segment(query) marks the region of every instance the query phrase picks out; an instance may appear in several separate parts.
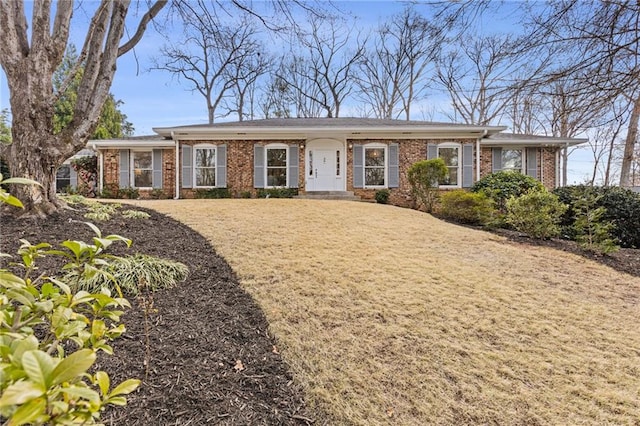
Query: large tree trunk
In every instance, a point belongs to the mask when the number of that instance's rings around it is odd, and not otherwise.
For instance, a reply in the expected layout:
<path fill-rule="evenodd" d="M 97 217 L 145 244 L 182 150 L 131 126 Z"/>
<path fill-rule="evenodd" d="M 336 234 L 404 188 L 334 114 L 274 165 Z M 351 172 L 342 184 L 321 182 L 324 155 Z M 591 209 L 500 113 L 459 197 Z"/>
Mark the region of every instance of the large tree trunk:
<path fill-rule="evenodd" d="M 67 44 L 74 6 L 72 1 L 52 2 L 45 0 L 38 0 L 33 3 L 33 17 L 29 31 L 23 3 L 16 0 L 1 0 L 0 5 L 0 62 L 5 72 L 9 88 L 12 117 L 12 143 L 0 152 L 7 160 L 11 176 L 34 179 L 43 186 L 12 185 L 11 191 L 25 206 L 28 214 L 46 215 L 54 211 L 62 205 L 55 195 L 55 174 L 60 164 L 84 147 L 96 126 L 114 76 L 117 58 L 135 46 L 142 36 L 147 24 L 165 4 L 166 0 L 157 1 L 142 18 L 135 34 L 128 42 L 120 46 L 130 0 L 103 0 L 96 8 L 77 65 L 85 68 L 77 90 L 77 98 L 71 123 L 59 133 L 53 134 L 54 107 L 58 96 L 53 89 L 52 76 L 62 61 Z"/>
<path fill-rule="evenodd" d="M 630 119 L 625 144 L 621 167 L 620 184 L 621 187 L 630 187 L 633 183 L 631 177 L 631 170 L 633 162 L 635 144 L 637 143 L 638 137 L 638 129 L 640 117 L 640 95 L 634 100 L 634 105 Z"/>

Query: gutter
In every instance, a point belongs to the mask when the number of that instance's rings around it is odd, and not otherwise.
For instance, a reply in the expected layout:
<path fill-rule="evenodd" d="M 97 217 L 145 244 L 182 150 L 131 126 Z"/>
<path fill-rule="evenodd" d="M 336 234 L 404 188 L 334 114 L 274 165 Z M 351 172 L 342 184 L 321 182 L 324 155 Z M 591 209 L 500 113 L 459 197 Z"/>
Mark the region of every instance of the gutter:
<path fill-rule="evenodd" d="M 174 133 L 175 132 L 171 131 L 171 137 L 175 143 L 175 174 L 174 172 L 175 180 L 175 189 L 174 200 L 180 199 L 179 186 L 180 178 L 179 149 L 179 141 L 174 139 Z"/>

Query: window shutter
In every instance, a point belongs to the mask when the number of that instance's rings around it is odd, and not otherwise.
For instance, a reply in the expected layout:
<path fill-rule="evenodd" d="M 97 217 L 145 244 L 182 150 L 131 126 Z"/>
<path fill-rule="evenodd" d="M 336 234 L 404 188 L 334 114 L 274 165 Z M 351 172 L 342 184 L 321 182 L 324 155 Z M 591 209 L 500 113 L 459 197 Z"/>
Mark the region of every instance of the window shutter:
<path fill-rule="evenodd" d="M 538 179 L 537 166 L 537 148 L 526 148 L 526 174 L 534 178 Z"/>
<path fill-rule="evenodd" d="M 290 145 L 289 148 L 289 153 L 287 174 L 288 188 L 299 188 L 299 149 L 298 145 Z"/>
<path fill-rule="evenodd" d="M 153 149 L 153 163 L 152 184 L 153 188 L 162 188 L 163 184 L 162 169 L 163 165 L 162 160 L 163 155 L 161 149 Z"/>
<path fill-rule="evenodd" d="M 492 148 L 492 173 L 495 173 L 501 170 L 502 170 L 502 148 Z"/>
<path fill-rule="evenodd" d="M 216 151 L 216 176 L 215 181 L 217 187 L 226 188 L 227 186 L 227 144 L 218 145 Z"/>
<path fill-rule="evenodd" d="M 192 155 L 193 149 L 190 145 L 182 145 L 182 188 L 193 188 L 193 153 Z"/>
<path fill-rule="evenodd" d="M 77 172 L 73 166 L 72 165 L 68 165 L 70 172 L 70 186 L 72 189 L 76 189 L 78 185 L 78 176 Z"/>
<path fill-rule="evenodd" d="M 389 143 L 389 163 L 388 174 L 389 178 L 388 187 L 391 188 L 395 188 L 399 187 L 399 143 Z"/>
<path fill-rule="evenodd" d="M 131 186 L 130 181 L 130 174 L 129 170 L 130 164 L 129 158 L 130 154 L 129 150 L 120 150 L 119 169 L 119 188 L 127 188 Z"/>
<path fill-rule="evenodd" d="M 353 188 L 364 188 L 364 181 L 363 146 L 358 144 L 353 144 Z"/>
<path fill-rule="evenodd" d="M 254 188 L 265 188 L 265 148 L 257 144 L 254 147 Z"/>
<path fill-rule="evenodd" d="M 437 144 L 431 143 L 430 142 L 427 146 L 427 159 L 434 159 L 438 157 L 437 146 Z"/>
<path fill-rule="evenodd" d="M 474 148 L 472 144 L 464 144 L 462 147 L 462 188 L 470 188 L 473 184 L 473 158 Z"/>

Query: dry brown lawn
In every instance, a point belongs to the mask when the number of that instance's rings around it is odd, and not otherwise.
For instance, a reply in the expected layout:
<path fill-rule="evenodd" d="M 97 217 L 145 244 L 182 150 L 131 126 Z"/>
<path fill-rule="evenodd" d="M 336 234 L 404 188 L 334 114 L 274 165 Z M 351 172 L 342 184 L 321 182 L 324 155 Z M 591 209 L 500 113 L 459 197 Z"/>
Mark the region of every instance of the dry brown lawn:
<path fill-rule="evenodd" d="M 492 234 L 448 224 L 421 212 L 381 205 L 354 202 L 268 199 L 264 200 L 194 200 L 137 202 L 141 205 L 164 212 L 201 232 L 236 271 L 244 287 L 261 305 L 280 344 L 279 349 L 306 390 L 310 403 L 327 415 L 318 422 L 345 425 L 504 424 L 639 424 L 640 414 L 640 280 L 583 258 L 548 248 L 518 245 Z"/>

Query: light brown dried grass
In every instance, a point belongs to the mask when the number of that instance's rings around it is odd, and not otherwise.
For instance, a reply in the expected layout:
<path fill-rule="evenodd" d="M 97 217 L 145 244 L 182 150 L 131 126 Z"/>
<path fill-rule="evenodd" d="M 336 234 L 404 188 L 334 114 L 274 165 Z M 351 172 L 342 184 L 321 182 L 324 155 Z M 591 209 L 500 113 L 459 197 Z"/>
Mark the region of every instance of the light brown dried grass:
<path fill-rule="evenodd" d="M 525 247 L 488 233 L 448 224 L 416 211 L 366 203 L 269 199 L 265 200 L 214 200 L 150 201 L 139 204 L 168 214 L 201 232 L 238 273 L 242 284 L 264 309 L 282 353 L 313 403 L 330 416 L 320 423 L 364 425 L 485 424 L 633 424 L 640 419 L 640 280 L 580 257 L 544 247 Z"/>

